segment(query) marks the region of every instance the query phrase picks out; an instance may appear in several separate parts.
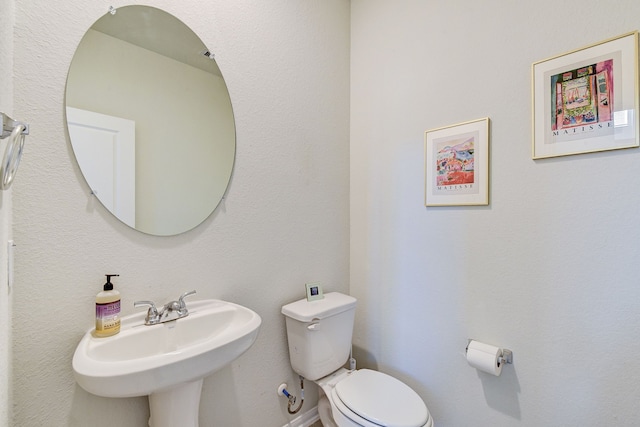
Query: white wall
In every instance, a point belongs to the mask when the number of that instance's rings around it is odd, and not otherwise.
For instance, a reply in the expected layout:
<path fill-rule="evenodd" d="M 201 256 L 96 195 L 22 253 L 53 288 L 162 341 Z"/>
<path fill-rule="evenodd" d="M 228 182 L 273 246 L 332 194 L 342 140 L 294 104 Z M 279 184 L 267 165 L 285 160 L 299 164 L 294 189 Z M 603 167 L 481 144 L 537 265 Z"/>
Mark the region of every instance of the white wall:
<path fill-rule="evenodd" d="M 113 218 L 92 198 L 73 157 L 64 124 L 65 77 L 76 46 L 89 26 L 111 6 L 118 7 L 127 2 L 25 0 L 16 4 L 15 63 L 15 113 L 32 124 L 23 159 L 14 187 L 14 233 L 18 246 L 14 300 L 15 426 L 105 426 L 138 427 L 146 424 L 148 409 L 146 399 L 106 399 L 90 395 L 74 384 L 70 357 L 85 330 L 92 326 L 95 294 L 100 290 L 105 273 L 120 273 L 115 283 L 122 295 L 123 314 L 133 313 L 133 300 L 150 299 L 161 302 L 176 298 L 182 291 L 197 289 L 199 298 L 221 298 L 251 307 L 261 315 L 264 323 L 255 345 L 233 364 L 205 380 L 200 419 L 202 426 L 282 426 L 287 422 L 286 401 L 275 396 L 277 387 L 283 380 L 295 385 L 297 377 L 290 369 L 281 305 L 304 296 L 304 282 L 317 279 L 329 290 L 348 291 L 349 45 L 349 4 L 346 0 L 195 1 L 152 0 L 144 3 L 167 10 L 191 27 L 213 52 L 226 79 L 233 104 L 237 128 L 237 155 L 234 173 L 226 202 L 199 227 L 180 236 L 159 238 L 138 233 Z M 306 405 L 310 410 L 317 395 L 309 386 Z"/>
<path fill-rule="evenodd" d="M 12 207 L 11 190 L 7 191 L 0 191 L 0 426 L 10 426 L 9 420 L 11 404 L 11 385 L 10 381 L 11 367 L 11 296 L 7 284 L 7 242 L 11 237 L 11 229 Z M 0 49 L 0 111 L 10 115 L 13 119 L 20 120 L 13 115 L 13 41 L 14 11 L 14 0 L 0 0 Z M 0 140 L 0 153 L 4 153 L 8 139 Z"/>
<path fill-rule="evenodd" d="M 348 173 L 351 156 L 351 291 L 359 300 L 356 339 L 361 365 L 374 365 L 407 381 L 424 397 L 439 426 L 633 425 L 640 416 L 637 355 L 639 251 L 637 149 L 538 161 L 530 160 L 530 63 L 640 27 L 640 3 L 625 0 L 603 13 L 600 1 L 561 4 L 547 0 L 521 5 L 493 0 L 482 3 L 352 0 L 351 15 L 351 153 L 348 149 L 349 4 L 340 0 L 213 2 L 155 0 L 146 3 L 165 9 L 187 23 L 215 51 L 231 92 L 238 129 L 237 164 L 226 203 L 200 227 L 179 237 L 157 238 L 134 232 L 103 211 L 91 198 L 73 158 L 63 122 L 64 83 L 74 49 L 86 29 L 114 2 L 52 4 L 44 0 L 28 0 L 16 5 L 15 90 L 3 88 L 1 94 L 14 93 L 14 115 L 33 123 L 25 154 L 14 188 L 14 232 L 18 247 L 14 301 L 15 426 L 141 426 L 148 416 L 145 399 L 101 399 L 75 386 L 70 367 L 71 352 L 92 320 L 93 299 L 105 273 L 119 272 L 125 315 L 135 299 L 169 300 L 181 290 L 197 288 L 200 297 L 219 297 L 253 307 L 265 321 L 258 342 L 242 358 L 205 381 L 201 421 L 203 425 L 282 426 L 289 417 L 273 390 L 283 380 L 296 383 L 288 362 L 280 305 L 301 296 L 304 281 L 320 280 L 333 290 L 347 291 L 349 274 Z M 492 117 L 491 206 L 471 208 L 423 208 L 423 130 L 485 116 Z M 468 336 L 513 349 L 515 362 L 497 379 L 468 368 L 462 355 Z"/>
<path fill-rule="evenodd" d="M 625 150 L 536 161 L 531 160 L 531 63 L 640 28 L 640 3 L 635 0 L 618 1 L 615 6 L 592 0 L 580 2 L 427 1 L 352 0 L 351 58 L 351 293 L 359 299 L 356 340 L 361 360 L 406 379 L 424 397 L 439 427 L 472 426 L 633 426 L 640 418 L 639 360 L 640 232 L 637 215 L 640 198 L 639 149 Z M 423 203 L 423 138 L 425 130 L 487 116 L 492 119 L 491 162 L 491 204 L 487 207 L 424 208 Z M 513 349 L 515 361 L 498 378 L 481 374 L 467 365 L 463 355 L 468 337 Z"/>

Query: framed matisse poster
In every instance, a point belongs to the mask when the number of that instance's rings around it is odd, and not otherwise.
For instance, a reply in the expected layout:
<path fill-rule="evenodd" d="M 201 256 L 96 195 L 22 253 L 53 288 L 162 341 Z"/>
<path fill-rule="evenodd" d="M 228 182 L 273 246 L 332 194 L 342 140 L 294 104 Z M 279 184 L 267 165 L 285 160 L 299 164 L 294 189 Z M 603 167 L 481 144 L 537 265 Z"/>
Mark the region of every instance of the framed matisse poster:
<path fill-rule="evenodd" d="M 489 117 L 425 131 L 425 206 L 489 205 L 488 191 L 489 175 Z"/>
<path fill-rule="evenodd" d="M 639 146 L 638 125 L 638 32 L 636 31 L 567 53 L 534 63 L 532 67 L 533 135 L 532 158 L 536 159 L 610 150 Z"/>

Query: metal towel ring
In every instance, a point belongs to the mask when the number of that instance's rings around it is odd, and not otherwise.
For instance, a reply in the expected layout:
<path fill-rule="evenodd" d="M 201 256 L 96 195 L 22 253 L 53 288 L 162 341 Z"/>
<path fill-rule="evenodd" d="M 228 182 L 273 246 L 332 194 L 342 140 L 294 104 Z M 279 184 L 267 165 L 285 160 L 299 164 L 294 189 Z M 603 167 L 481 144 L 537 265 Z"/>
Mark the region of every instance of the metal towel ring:
<path fill-rule="evenodd" d="M 2 190 L 6 190 L 10 188 L 17 171 L 23 152 L 25 137 L 25 133 L 22 133 L 28 128 L 23 124 L 17 124 L 13 129 L 6 147 L 0 171 L 2 178 L 0 185 Z"/>

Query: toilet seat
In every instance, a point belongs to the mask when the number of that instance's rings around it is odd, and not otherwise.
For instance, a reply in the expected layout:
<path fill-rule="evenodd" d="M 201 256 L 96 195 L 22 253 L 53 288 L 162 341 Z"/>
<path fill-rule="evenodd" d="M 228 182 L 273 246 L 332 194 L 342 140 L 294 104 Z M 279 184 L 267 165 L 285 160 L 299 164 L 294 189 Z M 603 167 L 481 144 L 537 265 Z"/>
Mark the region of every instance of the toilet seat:
<path fill-rule="evenodd" d="M 344 416 L 360 425 L 367 427 L 420 427 L 432 425 L 431 417 L 424 403 L 414 390 L 395 378 L 380 372 L 366 369 L 362 369 L 353 372 L 349 375 L 336 383 L 331 393 L 331 398 L 335 406 Z"/>

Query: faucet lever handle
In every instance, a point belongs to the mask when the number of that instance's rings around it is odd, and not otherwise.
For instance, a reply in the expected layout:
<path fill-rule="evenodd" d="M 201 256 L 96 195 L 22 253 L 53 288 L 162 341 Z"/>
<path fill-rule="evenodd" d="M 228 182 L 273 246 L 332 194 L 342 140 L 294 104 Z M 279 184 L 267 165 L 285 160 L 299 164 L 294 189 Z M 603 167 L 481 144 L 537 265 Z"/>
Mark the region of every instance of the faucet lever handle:
<path fill-rule="evenodd" d="M 155 324 L 159 322 L 159 314 L 154 302 L 150 301 L 134 301 L 134 307 L 149 306 L 145 320 L 145 325 L 151 325 Z"/>
<path fill-rule="evenodd" d="M 149 306 L 148 313 L 151 314 L 157 315 L 158 312 L 154 302 L 150 301 L 135 301 L 134 303 L 134 307 Z"/>
<path fill-rule="evenodd" d="M 196 293 L 196 291 L 194 290 L 183 293 L 181 296 L 180 296 L 178 301 L 180 305 L 181 309 L 186 309 L 186 305 L 184 301 L 185 298 L 191 295 L 197 294 Z"/>

